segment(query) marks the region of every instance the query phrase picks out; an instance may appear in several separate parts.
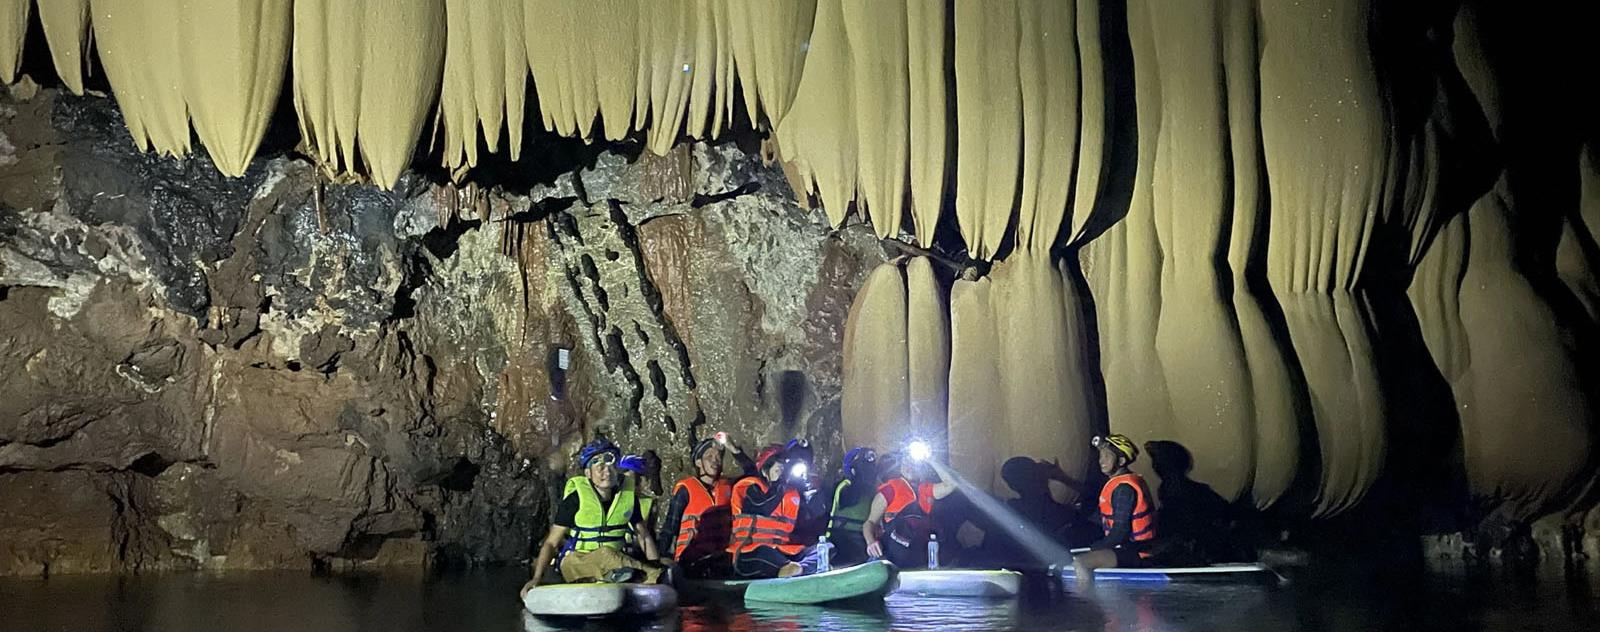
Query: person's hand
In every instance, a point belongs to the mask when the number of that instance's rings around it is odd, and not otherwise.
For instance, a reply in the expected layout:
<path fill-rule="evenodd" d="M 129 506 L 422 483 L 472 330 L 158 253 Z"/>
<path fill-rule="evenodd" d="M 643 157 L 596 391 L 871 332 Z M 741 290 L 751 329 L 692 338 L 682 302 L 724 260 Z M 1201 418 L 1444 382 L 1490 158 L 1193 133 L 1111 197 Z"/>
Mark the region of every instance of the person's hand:
<path fill-rule="evenodd" d="M 527 594 L 534 588 L 538 587 L 539 583 L 537 579 L 531 579 L 524 584 L 520 591 L 519 598 L 525 599 Z"/>
<path fill-rule="evenodd" d="M 875 558 L 881 558 L 885 555 L 880 541 L 874 541 L 867 544 L 866 550 L 870 557 Z"/>

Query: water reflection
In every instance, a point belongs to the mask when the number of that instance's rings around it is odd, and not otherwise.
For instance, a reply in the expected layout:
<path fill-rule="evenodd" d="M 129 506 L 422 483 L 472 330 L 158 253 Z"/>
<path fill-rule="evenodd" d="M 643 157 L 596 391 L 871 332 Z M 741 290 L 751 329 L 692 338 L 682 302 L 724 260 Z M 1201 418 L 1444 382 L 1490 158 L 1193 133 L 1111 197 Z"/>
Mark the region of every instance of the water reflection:
<path fill-rule="evenodd" d="M 559 630 L 734 631 L 934 630 L 944 632 L 971 630 L 1172 631 L 1203 630 L 1593 630 L 1597 614 L 1594 580 L 1582 576 L 1469 573 L 1391 576 L 1369 573 L 1322 572 L 1307 575 L 1288 587 L 1205 585 L 1099 585 L 1081 592 L 1072 586 L 1031 576 L 1018 600 L 990 600 L 894 596 L 880 604 L 843 608 L 770 605 L 747 607 L 739 603 L 687 604 L 676 613 L 658 618 L 628 620 L 556 620 L 525 616 L 514 596 L 526 571 L 506 569 L 431 577 L 415 572 L 316 577 L 298 572 L 150 575 L 133 578 L 60 576 L 49 580 L 0 580 L 0 628 L 6 632 L 118 630 L 128 632 L 343 630 L 498 632 Z"/>

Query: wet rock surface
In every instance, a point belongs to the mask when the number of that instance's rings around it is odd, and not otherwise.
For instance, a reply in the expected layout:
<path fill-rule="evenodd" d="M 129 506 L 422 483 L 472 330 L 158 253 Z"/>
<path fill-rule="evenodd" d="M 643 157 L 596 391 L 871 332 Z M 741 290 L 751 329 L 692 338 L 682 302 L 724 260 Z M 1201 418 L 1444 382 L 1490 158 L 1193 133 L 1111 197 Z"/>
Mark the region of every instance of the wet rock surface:
<path fill-rule="evenodd" d="M 316 166 L 289 152 L 264 152 L 240 179 L 221 177 L 202 154 L 179 160 L 136 152 L 111 101 L 43 92 L 0 100 L 0 364 L 0 575 L 208 568 L 346 567 L 367 564 L 481 564 L 526 560 L 578 445 L 602 431 L 630 448 L 659 450 L 669 479 L 686 471 L 689 445 L 716 430 L 730 430 L 747 448 L 804 434 L 837 443 L 840 333 L 853 290 L 885 254 L 864 226 L 830 231 L 821 212 L 796 206 L 781 173 L 733 144 L 683 146 L 664 157 L 640 156 L 636 148 L 574 152 L 565 171 L 515 191 L 446 184 L 408 173 L 392 191 L 325 180 Z"/>

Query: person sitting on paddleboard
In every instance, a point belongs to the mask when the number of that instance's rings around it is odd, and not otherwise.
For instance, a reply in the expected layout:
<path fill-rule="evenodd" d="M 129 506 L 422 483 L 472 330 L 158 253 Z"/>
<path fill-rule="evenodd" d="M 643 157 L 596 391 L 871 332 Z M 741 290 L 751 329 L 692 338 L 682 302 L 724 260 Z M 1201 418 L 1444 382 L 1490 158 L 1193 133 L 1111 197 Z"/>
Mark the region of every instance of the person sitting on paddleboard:
<path fill-rule="evenodd" d="M 828 528 L 827 502 L 830 496 L 825 493 L 817 493 L 815 511 L 804 512 L 798 521 L 791 539 L 796 542 L 812 544 L 825 534 Z M 804 481 L 791 481 L 797 484 L 804 483 L 801 488 L 807 490 L 823 490 L 823 482 L 815 467 L 814 451 L 807 440 L 797 438 L 785 443 L 783 449 L 784 459 L 792 464 L 802 462 L 806 464 L 808 473 Z"/>
<path fill-rule="evenodd" d="M 1150 555 L 1150 546 L 1154 538 L 1154 510 L 1147 484 L 1140 475 L 1129 470 L 1129 465 L 1137 459 L 1139 451 L 1132 441 L 1124 435 L 1114 434 L 1104 437 L 1095 437 L 1091 444 L 1098 449 L 1100 470 L 1109 478 L 1098 498 L 1104 536 L 1090 546 L 1090 551 L 1074 556 L 1075 575 L 1080 582 L 1090 582 L 1094 569 L 1141 566 Z"/>
<path fill-rule="evenodd" d="M 809 463 L 803 458 L 787 459 L 782 446 L 774 444 L 762 450 L 755 461 L 760 475 L 744 478 L 734 485 L 732 496 L 733 525 L 728 551 L 732 556 L 735 576 L 748 579 L 787 577 L 816 571 L 819 561 L 815 546 L 807 546 L 795 538 L 795 524 L 823 512 L 816 499 L 816 490 L 810 486 Z"/>
<path fill-rule="evenodd" d="M 862 531 L 868 555 L 873 558 L 883 558 L 903 568 L 928 566 L 928 542 L 934 533 L 933 524 L 934 501 L 946 498 L 956 491 L 955 479 L 943 465 L 933 460 L 927 444 L 915 440 L 898 461 L 898 475 L 879 485 Z"/>
<path fill-rule="evenodd" d="M 834 545 L 831 561 L 831 565 L 840 567 L 862 563 L 868 559 L 865 540 L 862 533 L 862 528 L 870 514 L 873 500 L 880 482 L 876 450 L 868 447 L 857 447 L 846 453 L 843 464 L 844 476 L 835 486 L 831 499 L 829 528 L 825 535 L 830 543 Z"/>
<path fill-rule="evenodd" d="M 649 536 L 640 514 L 633 482 L 624 480 L 616 466 L 622 455 L 620 449 L 607 439 L 600 438 L 583 447 L 578 460 L 585 473 L 568 479 L 563 496 L 533 566 L 532 577 L 521 590 L 523 595 L 543 582 L 546 572 L 560 551 L 560 573 L 567 582 L 609 581 L 614 582 L 641 581 L 652 584 L 658 581 L 664 568 L 653 562 L 659 558 L 654 542 Z M 629 556 L 623 550 L 627 535 L 631 531 L 643 550 L 645 562 Z"/>
<path fill-rule="evenodd" d="M 728 440 L 726 433 L 718 432 L 714 437 L 700 440 L 690 453 L 697 475 L 686 477 L 676 482 L 662 529 L 658 533 L 658 551 L 669 551 L 687 577 L 700 578 L 725 576 L 731 573 L 731 559 L 727 550 L 730 537 L 732 517 L 731 500 L 733 484 L 722 476 L 724 452 L 731 448 L 734 457 L 743 470 L 743 476 L 756 476 L 757 466 L 737 445 Z"/>

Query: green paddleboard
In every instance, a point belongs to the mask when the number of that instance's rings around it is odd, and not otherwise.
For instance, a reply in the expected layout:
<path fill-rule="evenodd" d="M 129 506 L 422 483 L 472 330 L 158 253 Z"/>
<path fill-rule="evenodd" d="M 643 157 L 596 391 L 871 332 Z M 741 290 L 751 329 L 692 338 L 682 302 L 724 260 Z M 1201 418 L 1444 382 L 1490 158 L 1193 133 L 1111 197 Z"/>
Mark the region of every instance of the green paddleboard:
<path fill-rule="evenodd" d="M 785 578 L 748 581 L 744 594 L 745 602 L 754 602 L 798 604 L 817 604 L 872 596 L 881 597 L 895 588 L 897 571 L 893 565 L 885 561 L 876 561 L 817 574 Z"/>

